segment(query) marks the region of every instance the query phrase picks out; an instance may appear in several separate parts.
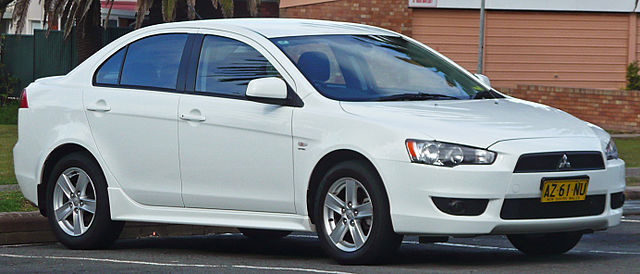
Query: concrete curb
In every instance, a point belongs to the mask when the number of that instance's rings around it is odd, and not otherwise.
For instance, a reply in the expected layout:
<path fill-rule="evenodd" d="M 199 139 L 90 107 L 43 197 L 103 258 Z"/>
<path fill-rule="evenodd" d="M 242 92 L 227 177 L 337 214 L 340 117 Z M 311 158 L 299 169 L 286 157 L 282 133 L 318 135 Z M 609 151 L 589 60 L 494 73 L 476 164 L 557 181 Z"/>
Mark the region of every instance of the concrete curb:
<path fill-rule="evenodd" d="M 640 177 L 640 168 L 626 168 L 625 173 L 626 177 Z"/>
<path fill-rule="evenodd" d="M 19 191 L 20 189 L 19 185 L 15 184 L 11 184 L 9 185 L 0 185 L 0 191 Z"/>
<path fill-rule="evenodd" d="M 39 212 L 35 211 L 33 212 L 16 212 L 0 213 L 0 245 L 39 243 L 53 242 L 57 241 L 50 228 L 46 217 L 41 216 Z M 119 239 L 134 239 L 152 237 L 185 236 L 217 234 L 226 233 L 237 233 L 238 231 L 233 228 L 229 228 L 189 225 L 162 224 L 133 222 L 127 222 Z"/>
<path fill-rule="evenodd" d="M 624 192 L 627 200 L 635 200 L 640 199 L 640 186 L 629 186 L 627 187 L 626 187 Z"/>
<path fill-rule="evenodd" d="M 611 134 L 611 137 L 616 138 L 631 138 L 640 137 L 640 134 L 632 133 L 624 133 L 620 134 Z"/>

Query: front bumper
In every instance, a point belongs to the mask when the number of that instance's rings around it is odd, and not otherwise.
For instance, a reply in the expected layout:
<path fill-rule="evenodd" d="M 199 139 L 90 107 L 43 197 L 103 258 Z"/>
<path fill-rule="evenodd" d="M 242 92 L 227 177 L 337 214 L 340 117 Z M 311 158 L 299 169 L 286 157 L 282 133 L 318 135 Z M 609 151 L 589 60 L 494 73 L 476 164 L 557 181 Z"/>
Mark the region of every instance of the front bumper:
<path fill-rule="evenodd" d="M 606 168 L 601 170 L 531 173 L 513 173 L 518 156 L 524 153 L 559 151 L 571 150 L 580 151 L 598 150 L 600 143 L 595 139 L 585 138 L 581 140 L 555 138 L 552 143 L 547 139 L 516 140 L 498 143 L 490 148 L 498 153 L 498 158 L 494 164 L 483 166 L 464 165 L 450 168 L 409 163 L 409 161 L 376 160 L 389 197 L 391 216 L 394 229 L 399 234 L 467 236 L 489 234 L 506 234 L 551 232 L 589 230 L 602 230 L 619 224 L 622 214 L 622 208 L 611 209 L 611 194 L 624 191 L 624 161 L 619 159 L 606 161 Z M 572 177 L 586 175 L 590 178 L 587 195 L 606 195 L 604 210 L 601 214 L 575 217 L 507 220 L 501 218 L 501 211 L 505 199 L 530 198 L 540 198 L 540 184 L 542 177 Z M 440 197 L 474 199 L 488 199 L 486 210 L 478 216 L 458 216 L 445 213 L 437 208 L 431 197 Z"/>

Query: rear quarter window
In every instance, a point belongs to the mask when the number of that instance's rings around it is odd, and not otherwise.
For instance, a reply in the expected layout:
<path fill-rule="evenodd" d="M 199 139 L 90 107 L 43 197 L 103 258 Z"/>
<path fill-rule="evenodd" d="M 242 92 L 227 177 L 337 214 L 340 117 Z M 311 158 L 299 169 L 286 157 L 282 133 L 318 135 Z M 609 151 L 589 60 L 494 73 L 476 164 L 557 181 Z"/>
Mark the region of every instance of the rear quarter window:
<path fill-rule="evenodd" d="M 102 64 L 95 75 L 95 84 L 102 84 L 117 85 L 119 82 L 119 77 L 123 59 L 126 51 L 126 46 L 113 55 Z"/>

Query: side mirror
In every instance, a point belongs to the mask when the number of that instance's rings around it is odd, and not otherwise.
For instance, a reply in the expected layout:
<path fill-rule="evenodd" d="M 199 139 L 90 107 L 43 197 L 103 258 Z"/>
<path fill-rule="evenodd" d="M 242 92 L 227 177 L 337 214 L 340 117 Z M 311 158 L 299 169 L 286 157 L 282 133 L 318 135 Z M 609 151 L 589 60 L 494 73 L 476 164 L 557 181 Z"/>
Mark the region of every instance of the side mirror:
<path fill-rule="evenodd" d="M 475 74 L 476 78 L 477 78 L 482 82 L 488 86 L 490 87 L 491 86 L 490 79 L 486 76 L 482 74 Z"/>
<path fill-rule="evenodd" d="M 287 90 L 287 86 L 283 79 L 273 77 L 266 78 L 262 78 L 251 80 L 248 84 L 245 94 L 248 99 L 253 101 L 272 104 L 279 104 L 281 105 L 286 103 L 288 94 Z"/>

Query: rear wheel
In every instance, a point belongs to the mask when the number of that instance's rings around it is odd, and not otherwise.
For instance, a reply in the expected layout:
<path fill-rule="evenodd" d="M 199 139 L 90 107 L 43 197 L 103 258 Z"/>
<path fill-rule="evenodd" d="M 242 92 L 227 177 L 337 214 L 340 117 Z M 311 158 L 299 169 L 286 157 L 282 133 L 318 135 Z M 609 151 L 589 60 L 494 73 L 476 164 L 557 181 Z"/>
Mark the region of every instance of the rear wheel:
<path fill-rule="evenodd" d="M 315 223 L 322 246 L 325 251 L 340 263 L 347 264 L 367 264 L 378 263 L 397 249 L 403 237 L 394 232 L 391 223 L 387 196 L 381 181 L 374 170 L 367 165 L 359 161 L 347 161 L 338 164 L 327 172 L 321 182 L 315 201 Z"/>
<path fill-rule="evenodd" d="M 509 235 L 507 236 L 512 245 L 522 252 L 528 255 L 552 255 L 565 253 L 577 245 L 582 236 L 582 232 L 559 232 L 557 233 L 533 234 L 527 234 Z"/>
<path fill-rule="evenodd" d="M 47 185 L 47 214 L 49 222 L 55 235 L 60 242 L 71 249 L 92 249 L 108 247 L 117 239 L 125 223 L 112 221 L 110 217 L 110 213 L 106 181 L 100 168 L 93 158 L 86 153 L 76 152 L 63 157 L 56 164 L 53 169 Z"/>
<path fill-rule="evenodd" d="M 291 233 L 290 231 L 271 230 L 255 229 L 238 228 L 239 231 L 245 236 L 252 239 L 261 240 L 272 240 L 279 239 L 285 237 Z"/>

